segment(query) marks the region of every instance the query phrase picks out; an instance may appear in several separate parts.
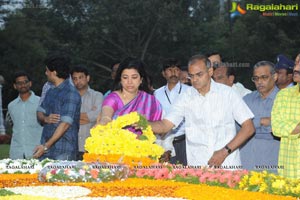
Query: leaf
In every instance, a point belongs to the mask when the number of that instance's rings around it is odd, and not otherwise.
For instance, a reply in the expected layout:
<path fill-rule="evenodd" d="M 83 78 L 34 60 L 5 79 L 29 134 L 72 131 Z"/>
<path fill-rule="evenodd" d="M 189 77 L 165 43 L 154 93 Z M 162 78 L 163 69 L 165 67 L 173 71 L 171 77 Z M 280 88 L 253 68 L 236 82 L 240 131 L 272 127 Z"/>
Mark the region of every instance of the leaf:
<path fill-rule="evenodd" d="M 138 126 L 142 128 L 142 129 L 146 129 L 148 125 L 148 121 L 147 120 L 143 115 L 139 114 L 140 119 L 138 123 Z"/>
<path fill-rule="evenodd" d="M 137 138 L 140 140 L 148 140 L 148 137 L 144 135 L 141 135 Z"/>

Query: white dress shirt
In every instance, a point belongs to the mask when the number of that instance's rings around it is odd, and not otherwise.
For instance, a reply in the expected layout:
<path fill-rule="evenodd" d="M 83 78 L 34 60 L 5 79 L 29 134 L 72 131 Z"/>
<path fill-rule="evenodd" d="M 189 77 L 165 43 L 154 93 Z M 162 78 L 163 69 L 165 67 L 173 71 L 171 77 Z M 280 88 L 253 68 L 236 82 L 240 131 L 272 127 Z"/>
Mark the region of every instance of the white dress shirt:
<path fill-rule="evenodd" d="M 234 84 L 233 83 L 232 88 L 242 97 L 243 97 L 248 94 L 252 92 L 252 91 L 244 87 L 241 83 L 238 82 Z"/>
<path fill-rule="evenodd" d="M 254 115 L 239 95 L 230 87 L 223 84 L 216 83 L 211 79 L 210 91 L 204 96 L 203 96 L 193 87 L 188 88 L 172 105 L 170 111 L 165 118 L 170 121 L 177 127 L 185 117 L 185 131 L 186 137 L 187 159 L 188 165 L 195 166 L 207 166 L 208 161 L 216 150 L 223 148 L 227 144 L 234 138 L 236 134 L 235 121 L 241 124 L 248 119 L 252 119 Z M 240 167 L 241 164 L 239 150 L 237 149 L 226 158 L 222 165 L 224 167 Z"/>

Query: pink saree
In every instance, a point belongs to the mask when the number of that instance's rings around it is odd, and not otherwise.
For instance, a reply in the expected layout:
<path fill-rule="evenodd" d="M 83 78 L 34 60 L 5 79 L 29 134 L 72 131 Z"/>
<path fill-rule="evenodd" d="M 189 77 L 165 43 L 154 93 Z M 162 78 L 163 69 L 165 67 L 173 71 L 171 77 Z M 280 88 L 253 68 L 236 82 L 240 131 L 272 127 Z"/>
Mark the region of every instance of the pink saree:
<path fill-rule="evenodd" d="M 117 118 L 119 116 L 130 113 L 135 111 L 144 116 L 145 116 L 148 121 L 154 121 L 161 120 L 162 114 L 162 108 L 159 102 L 154 96 L 147 93 L 143 91 L 139 91 L 136 97 L 131 101 L 128 104 L 124 105 L 121 99 L 117 93 L 115 92 L 110 93 L 104 100 L 102 106 L 108 106 L 113 108 L 114 112 L 113 119 Z"/>

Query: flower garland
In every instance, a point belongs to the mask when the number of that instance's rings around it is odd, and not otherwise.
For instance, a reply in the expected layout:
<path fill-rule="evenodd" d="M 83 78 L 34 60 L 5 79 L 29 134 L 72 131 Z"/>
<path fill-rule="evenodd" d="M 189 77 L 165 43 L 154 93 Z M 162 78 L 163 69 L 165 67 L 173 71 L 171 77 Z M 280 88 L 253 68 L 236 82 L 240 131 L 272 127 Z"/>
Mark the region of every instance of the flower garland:
<path fill-rule="evenodd" d="M 125 165 L 118 164 L 98 163 L 91 163 L 72 161 L 62 161 L 58 163 L 49 163 L 40 171 L 39 176 L 39 181 L 48 182 L 105 182 L 109 181 L 127 179 L 129 172 L 129 168 Z"/>
<path fill-rule="evenodd" d="M 162 197 L 173 197 L 191 199 L 213 199 L 238 200 L 247 198 L 255 200 L 259 199 L 264 200 L 264 199 L 281 200 L 295 200 L 297 198 L 280 196 L 255 192 L 244 191 L 212 186 L 201 184 L 192 184 L 163 180 L 155 180 L 136 178 L 130 178 L 124 181 L 117 181 L 105 183 L 56 183 L 57 186 L 79 186 L 87 188 L 91 190 L 91 193 L 87 196 L 92 197 L 120 196 L 137 197 L 145 196 Z M 22 177 L 14 175 L 6 174 L 0 177 L 0 186 L 1 188 L 17 186 L 34 186 L 49 185 L 50 183 L 37 182 L 36 176 L 25 174 Z M 14 199 L 15 195 L 10 199 Z"/>
<path fill-rule="evenodd" d="M 256 191 L 275 194 L 282 195 L 288 195 L 298 197 L 300 196 L 300 180 L 294 179 L 285 178 L 278 175 L 273 174 L 266 171 L 260 172 L 251 171 L 249 175 L 244 176 L 239 183 L 239 189 L 244 190 L 252 191 Z"/>
<path fill-rule="evenodd" d="M 132 112 L 122 116 L 120 116 L 116 119 L 105 125 L 97 125 L 91 129 L 91 137 L 87 138 L 85 145 L 85 149 L 91 156 L 86 153 L 84 156 L 84 161 L 91 161 L 91 158 L 95 158 L 97 159 L 92 161 L 111 162 L 113 156 L 113 161 L 116 162 L 116 157 L 118 157 L 118 163 L 125 163 L 131 166 L 143 165 L 144 158 L 149 158 L 154 161 L 150 162 L 153 163 L 157 162 L 159 157 L 163 154 L 164 150 L 162 147 L 154 143 L 156 138 L 152 131 L 151 127 L 147 124 L 145 118 L 136 112 Z M 142 135 L 135 134 L 128 129 L 131 125 L 138 123 L 142 128 Z M 96 158 L 95 154 L 100 156 Z M 133 161 L 132 158 L 136 158 Z M 147 165 L 149 164 L 147 161 Z"/>
<path fill-rule="evenodd" d="M 142 178 L 165 179 L 191 183 L 197 184 L 202 183 L 209 184 L 207 185 L 221 186 L 229 188 L 236 188 L 238 184 L 243 176 L 248 174 L 248 171 L 244 170 L 228 170 L 208 168 L 202 167 L 204 168 L 196 168 L 177 165 L 166 164 L 166 165 L 159 164 L 157 165 L 149 166 L 149 169 L 141 168 L 136 168 L 133 173 L 137 177 Z"/>

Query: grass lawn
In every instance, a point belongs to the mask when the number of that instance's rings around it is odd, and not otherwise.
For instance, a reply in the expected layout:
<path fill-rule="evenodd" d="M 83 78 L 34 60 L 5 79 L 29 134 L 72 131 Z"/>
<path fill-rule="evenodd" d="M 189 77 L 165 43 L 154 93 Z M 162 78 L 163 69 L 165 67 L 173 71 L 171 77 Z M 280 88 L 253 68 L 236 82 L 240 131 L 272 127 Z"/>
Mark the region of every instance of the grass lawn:
<path fill-rule="evenodd" d="M 10 157 L 9 156 L 9 151 L 10 145 L 8 144 L 0 144 L 0 160 L 3 159 Z"/>

